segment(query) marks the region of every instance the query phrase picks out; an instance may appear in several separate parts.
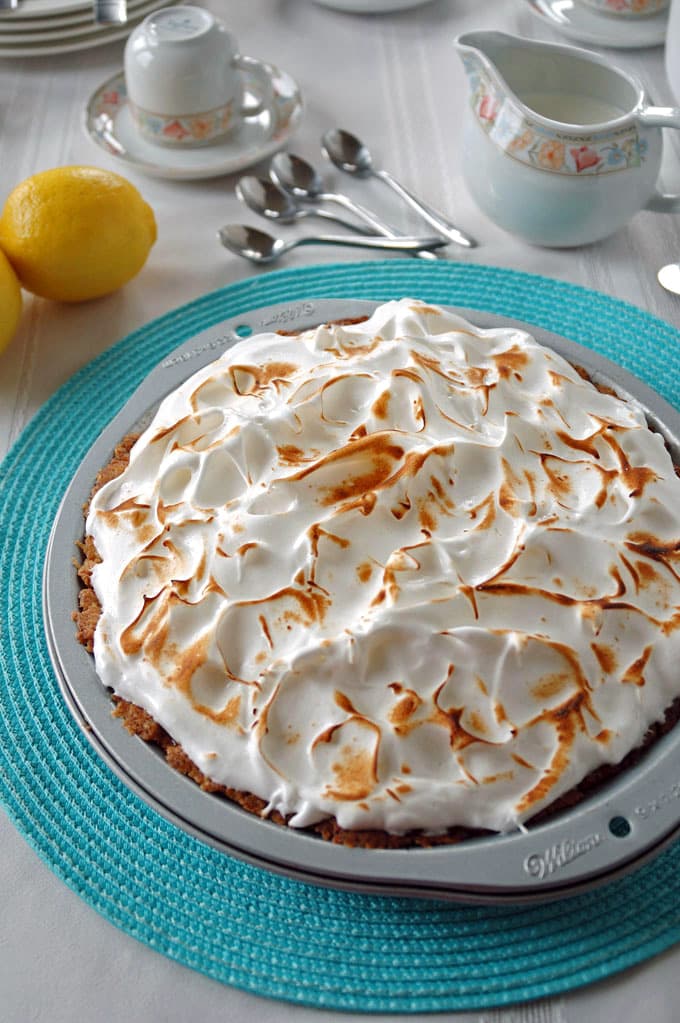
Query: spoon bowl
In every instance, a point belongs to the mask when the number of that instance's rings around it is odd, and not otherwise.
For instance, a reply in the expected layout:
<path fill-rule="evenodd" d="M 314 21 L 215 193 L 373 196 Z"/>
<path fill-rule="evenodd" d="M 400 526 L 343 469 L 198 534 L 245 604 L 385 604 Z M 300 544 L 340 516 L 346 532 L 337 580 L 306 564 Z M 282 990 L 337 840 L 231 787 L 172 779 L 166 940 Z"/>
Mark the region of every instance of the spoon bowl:
<path fill-rule="evenodd" d="M 289 245 L 283 239 L 276 238 L 261 230 L 245 225 L 229 224 L 220 229 L 218 233 L 221 244 L 234 253 L 256 263 L 266 263 L 273 262 L 286 252 Z"/>
<path fill-rule="evenodd" d="M 660 285 L 673 294 L 680 295 L 680 264 L 676 263 L 672 263 L 666 265 L 659 270 L 657 274 L 657 279 Z"/>
<path fill-rule="evenodd" d="M 309 162 L 300 157 L 290 153 L 280 152 L 273 157 L 270 167 L 270 174 L 273 180 L 277 185 L 297 198 L 314 200 L 319 198 L 324 192 L 323 182 L 320 175 Z"/>
<path fill-rule="evenodd" d="M 283 223 L 292 223 L 306 215 L 306 211 L 301 208 L 294 200 L 292 196 L 272 181 L 249 175 L 241 178 L 238 182 L 235 189 L 238 198 L 254 212 L 271 220 L 277 220 Z"/>
<path fill-rule="evenodd" d="M 323 135 L 322 146 L 325 154 L 332 163 L 344 172 L 360 176 L 368 176 L 374 171 L 374 165 L 370 152 L 363 142 L 351 133 L 341 129 L 334 129 Z"/>

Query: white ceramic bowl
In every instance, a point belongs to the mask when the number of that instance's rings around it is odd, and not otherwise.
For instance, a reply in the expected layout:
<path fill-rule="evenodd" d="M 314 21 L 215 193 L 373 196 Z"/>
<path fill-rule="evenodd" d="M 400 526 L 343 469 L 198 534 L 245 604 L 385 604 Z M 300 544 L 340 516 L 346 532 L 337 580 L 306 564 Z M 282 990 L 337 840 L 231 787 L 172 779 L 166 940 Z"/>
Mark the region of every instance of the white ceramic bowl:
<path fill-rule="evenodd" d="M 313 0 L 319 5 L 347 12 L 372 14 L 403 10 L 409 8 L 421 6 L 432 1 L 430 0 Z"/>

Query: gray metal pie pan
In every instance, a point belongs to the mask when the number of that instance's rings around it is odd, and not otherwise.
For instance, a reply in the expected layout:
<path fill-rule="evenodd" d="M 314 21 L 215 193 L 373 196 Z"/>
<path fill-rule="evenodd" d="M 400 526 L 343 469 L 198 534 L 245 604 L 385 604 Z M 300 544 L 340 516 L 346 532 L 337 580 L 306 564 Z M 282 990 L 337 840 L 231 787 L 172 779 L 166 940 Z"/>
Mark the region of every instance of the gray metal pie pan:
<path fill-rule="evenodd" d="M 95 674 L 93 659 L 76 640 L 71 612 L 77 606 L 78 584 L 73 567 L 75 545 L 84 533 L 82 511 L 98 469 L 109 460 L 114 446 L 127 433 L 147 424 L 161 398 L 243 336 L 268 330 L 305 328 L 330 320 L 370 314 L 378 302 L 321 299 L 254 310 L 202 332 L 176 349 L 154 369 L 94 443 L 71 482 L 55 518 L 46 556 L 44 579 L 44 608 L 48 645 L 63 695 L 86 737 L 119 778 L 164 817 L 218 849 L 265 868 L 310 882 L 356 891 L 495 903 L 540 901 L 576 893 L 624 874 L 653 856 L 680 834 L 680 726 L 661 739 L 635 768 L 625 772 L 577 806 L 523 832 L 471 839 L 457 845 L 395 850 L 353 849 L 327 842 L 313 834 L 283 827 L 250 814 L 221 797 L 207 793 L 168 766 L 157 748 L 129 735 L 117 719 L 112 718 L 110 694 Z M 589 371 L 594 381 L 606 384 L 643 409 L 651 426 L 662 434 L 676 462 L 680 465 L 680 414 L 637 378 L 596 353 L 532 325 L 472 310 L 454 309 L 479 327 L 515 326 L 529 331 L 537 340 Z"/>

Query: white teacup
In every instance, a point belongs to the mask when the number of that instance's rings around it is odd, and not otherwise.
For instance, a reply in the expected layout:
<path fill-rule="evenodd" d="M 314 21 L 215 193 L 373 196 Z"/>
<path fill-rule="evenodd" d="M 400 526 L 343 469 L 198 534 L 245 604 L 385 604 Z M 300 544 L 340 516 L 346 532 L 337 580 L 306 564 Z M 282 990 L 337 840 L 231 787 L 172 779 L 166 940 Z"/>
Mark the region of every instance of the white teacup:
<path fill-rule="evenodd" d="M 634 19 L 657 14 L 668 8 L 671 0 L 579 0 L 583 5 L 594 9 L 603 14 Z"/>
<path fill-rule="evenodd" d="M 259 61 L 239 55 L 235 38 L 210 12 L 200 7 L 185 5 L 160 9 L 152 13 L 131 33 L 125 48 L 125 78 L 130 109 L 141 135 L 157 144 L 188 147 L 211 143 L 225 136 L 244 119 L 258 115 L 265 106 L 266 99 L 248 105 L 244 101 L 244 72 L 259 78 L 260 92 L 265 96 L 271 88 Z"/>

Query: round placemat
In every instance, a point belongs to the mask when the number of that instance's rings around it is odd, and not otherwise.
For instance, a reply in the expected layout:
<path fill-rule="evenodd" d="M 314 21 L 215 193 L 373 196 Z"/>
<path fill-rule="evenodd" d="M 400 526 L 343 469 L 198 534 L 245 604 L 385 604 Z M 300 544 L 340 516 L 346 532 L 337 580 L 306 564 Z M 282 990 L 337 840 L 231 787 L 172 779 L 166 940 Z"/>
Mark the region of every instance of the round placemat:
<path fill-rule="evenodd" d="M 50 528 L 65 489 L 89 446 L 154 364 L 183 341 L 214 324 L 260 306 L 324 297 L 384 300 L 403 297 L 488 311 L 533 323 L 599 351 L 643 379 L 674 404 L 680 404 L 680 334 L 671 326 L 632 306 L 577 286 L 499 268 L 397 260 L 313 267 L 264 275 L 214 292 L 139 329 L 79 371 L 38 412 L 0 467 L 0 595 L 3 624 L 0 634 L 0 797 L 19 831 L 56 874 L 110 922 L 165 955 L 221 981 L 255 993 L 308 1005 L 367 1012 L 419 1012 L 484 1008 L 547 996 L 611 975 L 680 941 L 680 842 L 631 875 L 589 893 L 551 903 L 517 907 L 481 907 L 340 892 L 286 879 L 237 861 L 191 837 L 157 815 L 119 781 L 93 751 L 63 703 L 49 659 L 42 617 L 42 571 Z"/>

